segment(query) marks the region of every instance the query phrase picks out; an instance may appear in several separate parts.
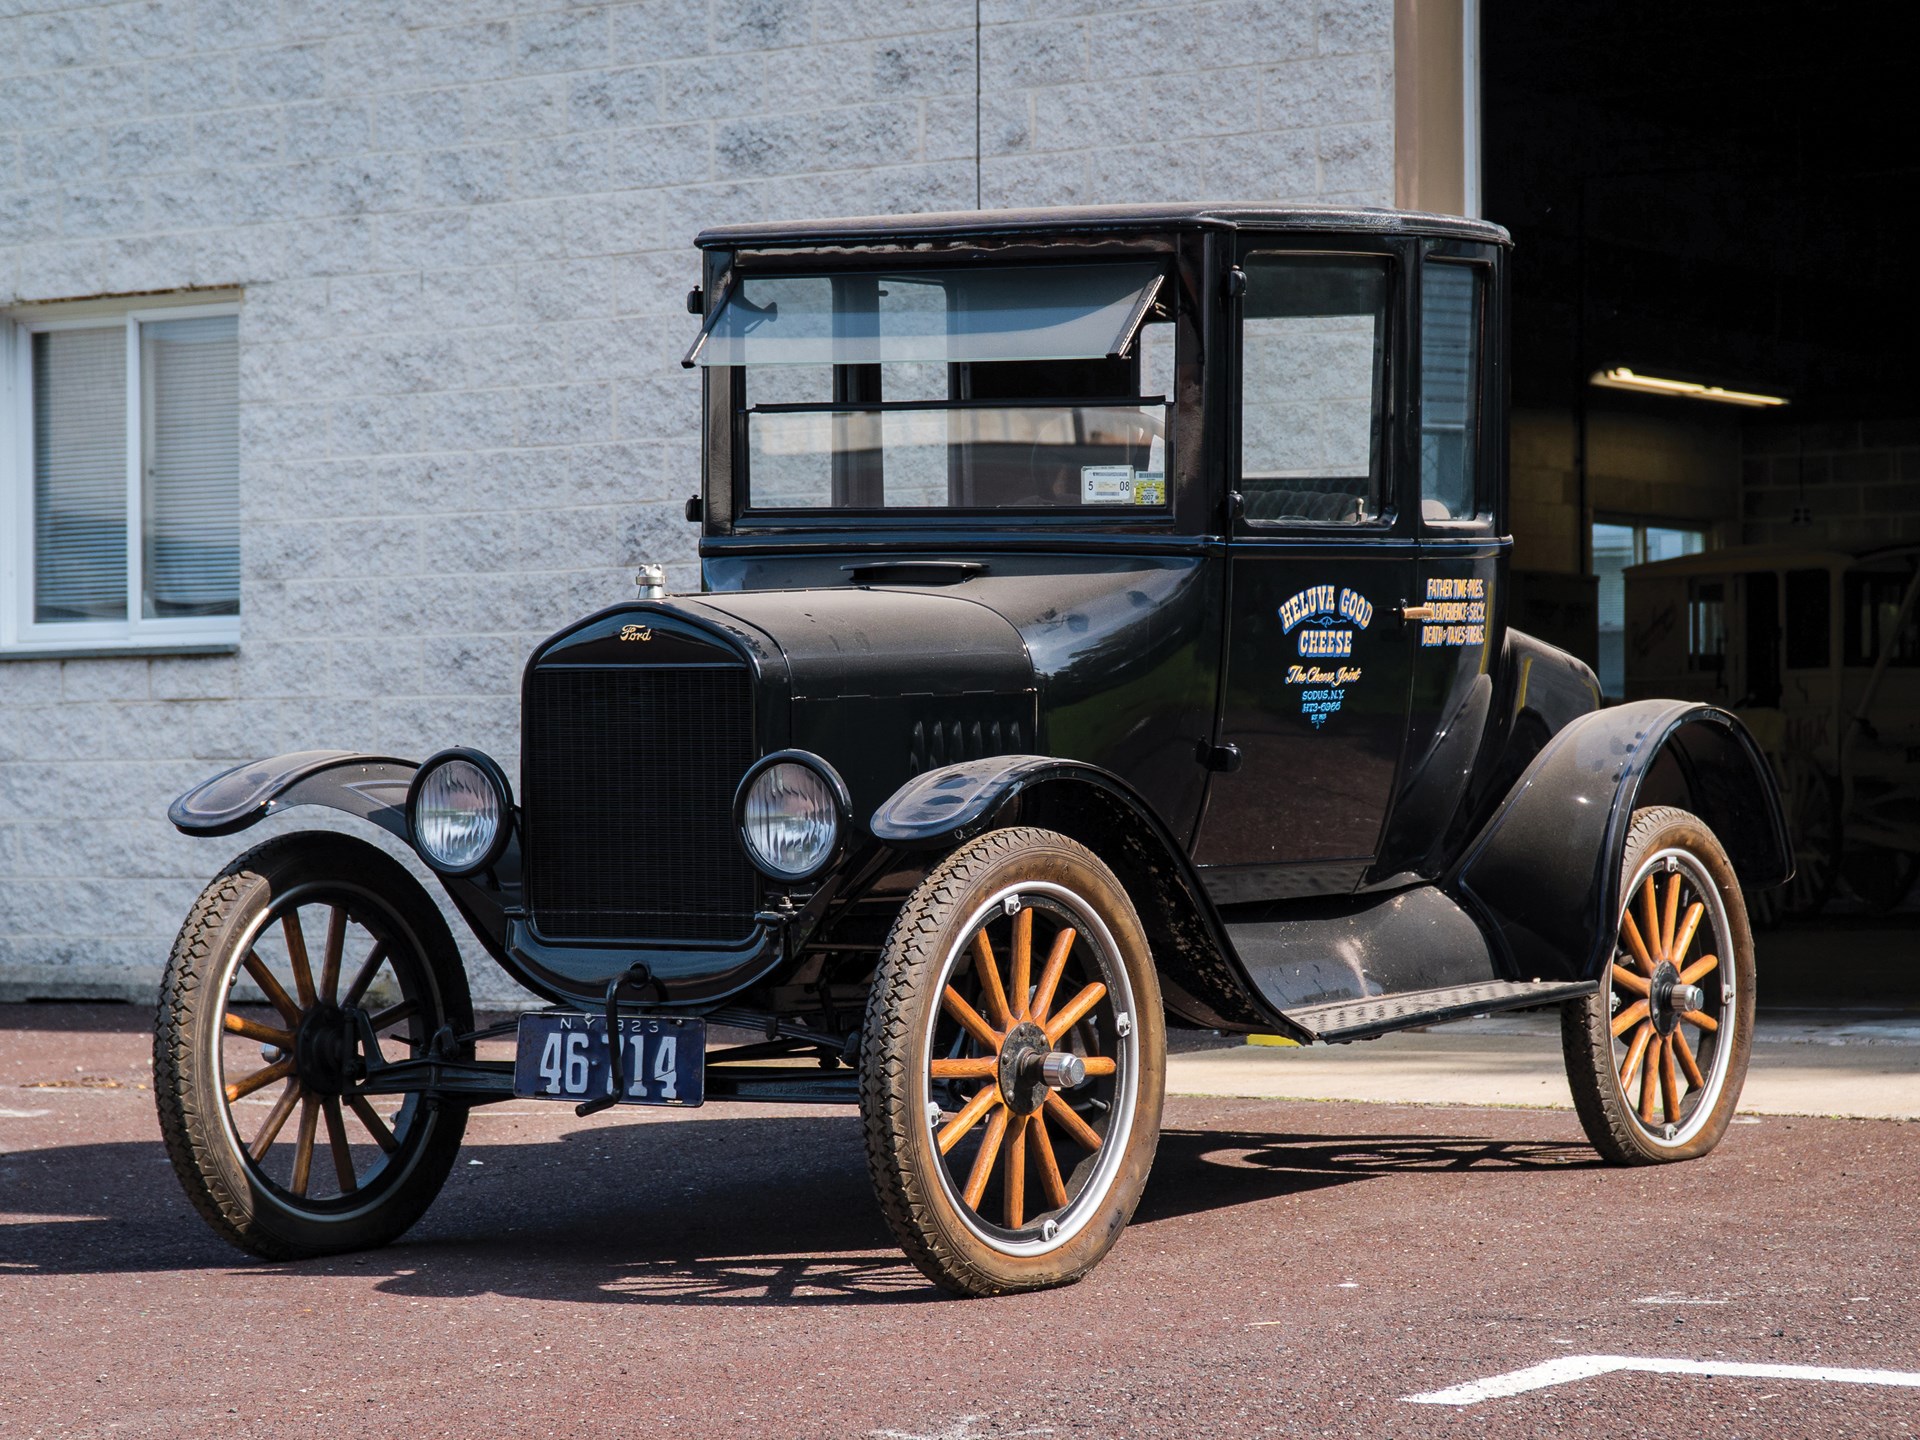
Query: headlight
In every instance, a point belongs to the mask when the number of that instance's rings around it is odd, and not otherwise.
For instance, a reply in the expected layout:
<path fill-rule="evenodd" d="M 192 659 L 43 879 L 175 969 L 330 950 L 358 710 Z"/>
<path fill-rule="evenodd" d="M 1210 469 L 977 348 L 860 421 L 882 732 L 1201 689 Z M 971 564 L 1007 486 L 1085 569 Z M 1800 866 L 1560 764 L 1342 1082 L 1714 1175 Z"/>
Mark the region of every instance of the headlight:
<path fill-rule="evenodd" d="M 504 848 L 510 829 L 511 797 L 503 771 L 488 757 L 476 751 L 452 750 L 431 757 L 416 774 L 409 791 L 407 805 L 408 822 L 416 849 L 434 870 L 451 875 L 471 874 L 494 863 Z"/>
<path fill-rule="evenodd" d="M 784 751 L 763 758 L 745 775 L 735 800 L 735 816 L 745 848 L 756 867 L 773 879 L 795 881 L 810 879 L 826 867 L 838 849 L 850 801 L 843 781 L 822 759 L 803 751 Z"/>

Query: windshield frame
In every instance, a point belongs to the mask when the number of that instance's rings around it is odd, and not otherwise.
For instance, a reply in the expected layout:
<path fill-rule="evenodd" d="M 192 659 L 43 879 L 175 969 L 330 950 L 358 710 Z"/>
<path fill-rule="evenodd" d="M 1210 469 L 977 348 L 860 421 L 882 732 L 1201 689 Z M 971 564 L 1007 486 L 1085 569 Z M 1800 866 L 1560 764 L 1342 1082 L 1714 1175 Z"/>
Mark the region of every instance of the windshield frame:
<path fill-rule="evenodd" d="M 1199 468 L 1186 453 L 1199 441 L 1199 318 L 1186 291 L 1179 248 L 1163 239 L 1154 244 L 1093 245 L 1081 240 L 1020 249 L 1025 253 L 958 256 L 949 248 L 923 256 L 879 249 L 854 255 L 842 250 L 815 257 L 781 252 L 708 258 L 717 294 L 729 293 L 739 273 L 803 274 L 898 273 L 909 269 L 952 270 L 959 261 L 1026 269 L 1053 264 L 1082 268 L 1090 264 L 1154 262 L 1160 270 L 1123 329 L 1128 350 L 1137 351 L 1141 330 L 1164 317 L 1172 326 L 1175 381 L 1166 395 L 1023 395 L 1007 398 L 782 403 L 753 403 L 747 387 L 749 366 L 702 366 L 706 436 L 703 459 L 707 496 L 721 499 L 714 482 L 725 481 L 724 507 L 710 506 L 711 518 L 729 529 L 792 530 L 922 527 L 991 529 L 1003 527 L 1171 529 L 1179 490 Z M 755 414 L 953 412 L 970 408 L 1009 410 L 1108 410 L 1145 404 L 1164 416 L 1162 444 L 1166 494 L 1163 504 L 1044 504 L 1024 506 L 908 505 L 787 507 L 751 504 L 749 423 Z"/>

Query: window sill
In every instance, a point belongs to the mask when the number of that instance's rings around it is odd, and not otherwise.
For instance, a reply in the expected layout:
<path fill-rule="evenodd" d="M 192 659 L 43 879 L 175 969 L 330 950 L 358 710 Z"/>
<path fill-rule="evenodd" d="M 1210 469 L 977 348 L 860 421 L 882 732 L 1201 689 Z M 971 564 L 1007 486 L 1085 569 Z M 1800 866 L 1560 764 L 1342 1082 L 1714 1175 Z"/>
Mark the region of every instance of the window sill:
<path fill-rule="evenodd" d="M 88 642 L 76 640 L 18 643 L 0 646 L 0 664 L 12 661 L 84 659 L 89 658 L 156 658 L 237 654 L 240 647 L 238 638 L 183 638 L 166 638 L 119 639 Z"/>

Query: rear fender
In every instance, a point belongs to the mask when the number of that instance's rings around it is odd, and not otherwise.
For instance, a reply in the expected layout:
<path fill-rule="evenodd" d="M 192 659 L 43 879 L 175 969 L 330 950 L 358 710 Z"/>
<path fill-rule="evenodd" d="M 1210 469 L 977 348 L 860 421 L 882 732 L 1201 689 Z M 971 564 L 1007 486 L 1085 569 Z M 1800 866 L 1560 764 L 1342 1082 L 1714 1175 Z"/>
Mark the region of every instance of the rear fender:
<path fill-rule="evenodd" d="M 1150 805 L 1120 777 L 1091 764 L 1042 756 L 1008 755 L 974 760 L 926 772 L 909 781 L 875 811 L 869 826 L 876 839 L 900 850 L 945 851 L 985 831 L 1017 823 L 1055 830 L 1085 844 L 1113 870 L 1136 905 L 1161 979 L 1167 1009 L 1187 1023 L 1207 1028 L 1268 1031 L 1306 1042 L 1313 1037 L 1262 1003 L 1188 858 Z"/>
<path fill-rule="evenodd" d="M 418 762 L 346 751 L 304 751 L 251 762 L 218 774 L 185 793 L 169 807 L 168 818 L 183 834 L 215 838 L 244 831 L 270 816 L 299 805 L 313 805 L 342 812 L 380 827 L 412 847 L 405 811 L 407 793 Z M 498 863 L 489 871 L 473 877 L 438 877 L 454 906 L 492 956 L 517 974 L 521 973 L 506 957 L 507 905 L 517 902 L 521 884 L 517 814 L 514 831 Z"/>
<path fill-rule="evenodd" d="M 1479 914 L 1514 979 L 1591 980 L 1599 978 L 1612 955 L 1620 900 L 1620 867 L 1632 813 L 1651 804 L 1674 804 L 1697 814 L 1718 836 L 1746 890 L 1781 884 L 1792 875 L 1792 856 L 1776 782 L 1766 759 L 1737 717 L 1714 706 L 1650 699 L 1579 716 L 1550 738 L 1466 848 L 1443 885 Z"/>

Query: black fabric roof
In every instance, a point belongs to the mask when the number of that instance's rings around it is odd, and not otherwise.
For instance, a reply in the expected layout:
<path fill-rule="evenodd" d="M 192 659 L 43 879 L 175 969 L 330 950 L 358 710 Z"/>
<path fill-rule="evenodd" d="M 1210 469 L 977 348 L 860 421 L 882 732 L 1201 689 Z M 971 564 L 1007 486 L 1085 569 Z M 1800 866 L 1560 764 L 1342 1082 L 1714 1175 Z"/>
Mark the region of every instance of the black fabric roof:
<path fill-rule="evenodd" d="M 700 247 L 760 247 L 845 242 L 887 242 L 910 239 L 1021 234 L 1084 234 L 1089 232 L 1256 228 L 1260 229 L 1418 235 L 1507 244 L 1508 232 L 1497 224 L 1460 217 L 1380 208 L 1306 208 L 1228 202 L 1087 206 L 854 217 L 801 221 L 764 222 L 712 227 L 695 237 Z"/>

